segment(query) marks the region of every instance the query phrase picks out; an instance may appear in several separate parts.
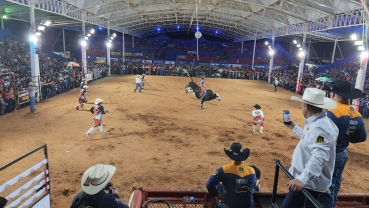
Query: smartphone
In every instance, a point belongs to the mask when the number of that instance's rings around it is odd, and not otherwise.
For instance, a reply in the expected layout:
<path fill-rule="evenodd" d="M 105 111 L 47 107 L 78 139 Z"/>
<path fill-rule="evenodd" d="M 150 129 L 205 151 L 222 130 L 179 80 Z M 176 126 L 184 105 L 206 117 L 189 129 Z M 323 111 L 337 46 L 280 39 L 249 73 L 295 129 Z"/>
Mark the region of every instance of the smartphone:
<path fill-rule="evenodd" d="M 291 123 L 292 123 L 290 118 L 290 114 L 289 110 L 283 110 L 283 121 L 285 125 L 291 125 Z"/>

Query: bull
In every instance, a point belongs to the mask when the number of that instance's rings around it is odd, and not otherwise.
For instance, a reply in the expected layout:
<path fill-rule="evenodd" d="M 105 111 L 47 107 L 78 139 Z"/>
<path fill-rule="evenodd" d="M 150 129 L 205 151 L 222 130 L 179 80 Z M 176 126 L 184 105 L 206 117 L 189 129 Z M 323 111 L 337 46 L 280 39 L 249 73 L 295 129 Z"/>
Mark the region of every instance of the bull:
<path fill-rule="evenodd" d="M 195 83 L 191 77 L 191 80 L 185 88 L 186 92 L 186 93 L 191 92 L 193 92 L 195 97 L 198 99 L 200 99 L 200 93 L 201 89 L 200 86 Z M 201 103 L 200 107 L 202 111 L 204 108 L 204 103 L 205 101 L 209 101 L 215 99 L 219 101 L 220 101 L 220 96 L 216 93 L 209 89 L 206 90 L 206 94 L 204 97 L 201 101 Z"/>

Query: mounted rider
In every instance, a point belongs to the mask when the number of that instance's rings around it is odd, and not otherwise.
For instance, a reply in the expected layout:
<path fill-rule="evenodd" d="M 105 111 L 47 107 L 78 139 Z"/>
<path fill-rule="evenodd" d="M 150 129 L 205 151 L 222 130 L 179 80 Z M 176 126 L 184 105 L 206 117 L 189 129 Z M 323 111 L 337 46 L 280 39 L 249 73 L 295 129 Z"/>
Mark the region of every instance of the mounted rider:
<path fill-rule="evenodd" d="M 204 78 L 206 77 L 202 76 L 200 82 L 200 92 L 199 97 L 200 95 L 200 100 L 202 100 L 205 96 L 207 94 L 205 86 Z"/>

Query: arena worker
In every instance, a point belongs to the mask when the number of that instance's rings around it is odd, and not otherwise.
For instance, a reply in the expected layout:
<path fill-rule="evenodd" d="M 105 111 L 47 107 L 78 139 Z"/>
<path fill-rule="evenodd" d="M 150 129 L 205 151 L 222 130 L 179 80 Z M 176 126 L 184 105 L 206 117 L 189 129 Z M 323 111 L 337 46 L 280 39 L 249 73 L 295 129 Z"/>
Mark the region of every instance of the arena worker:
<path fill-rule="evenodd" d="M 86 104 L 87 104 L 87 100 L 86 95 L 87 97 L 87 91 L 88 87 L 89 86 L 85 85 L 84 84 L 83 89 L 80 90 L 79 97 L 78 96 L 79 100 L 78 103 L 79 101 L 79 103 L 76 108 L 76 110 L 79 110 L 79 107 L 83 107 L 85 103 Z"/>
<path fill-rule="evenodd" d="M 241 144 L 237 142 L 231 144 L 230 150 L 225 148 L 224 149 L 225 154 L 233 161 L 228 164 L 221 167 L 207 180 L 206 185 L 208 191 L 211 196 L 216 197 L 218 201 L 223 201 L 225 205 L 229 208 L 250 208 L 254 206 L 253 195 L 255 186 L 257 180 L 254 168 L 243 163 L 250 155 L 250 150 L 247 148 L 243 148 Z"/>
<path fill-rule="evenodd" d="M 295 179 L 289 181 L 287 184 L 289 191 L 283 202 L 283 207 L 287 208 L 304 207 L 305 197 L 301 190 L 304 188 L 316 199 L 329 188 L 332 178 L 334 167 L 334 162 L 336 155 L 336 140 L 339 132 L 337 127 L 327 116 L 323 109 L 333 109 L 337 107 L 336 102 L 329 98 L 325 97 L 326 93 L 320 89 L 312 88 L 306 88 L 303 95 L 302 99 L 292 96 L 290 100 L 302 102 L 302 113 L 306 119 L 304 123 L 304 129 L 300 128 L 293 120 L 290 125 L 284 124 L 289 127 L 300 139 L 293 153 L 291 165 L 289 171 Z"/>
<path fill-rule="evenodd" d="M 93 115 L 94 122 L 94 126 L 89 129 L 85 134 L 88 139 L 89 137 L 89 135 L 97 128 L 99 129 L 100 133 L 100 134 L 104 134 L 106 132 L 103 130 L 102 119 L 102 115 L 108 113 L 108 110 L 105 110 L 103 106 L 102 105 L 103 100 L 99 98 L 97 98 L 94 103 L 94 105 L 90 110 Z"/>
<path fill-rule="evenodd" d="M 139 92 L 141 92 L 142 89 L 141 80 L 139 77 L 139 75 L 137 75 L 136 78 L 136 86 L 134 90 L 135 93 L 138 87 L 139 88 L 140 88 Z"/>
<path fill-rule="evenodd" d="M 331 97 L 337 104 L 337 108 L 327 111 L 327 116 L 335 123 L 339 130 L 339 135 L 337 139 L 335 163 L 332 181 L 328 191 L 319 195 L 319 203 L 325 208 L 334 208 L 338 200 L 337 198 L 342 181 L 342 176 L 348 157 L 347 147 L 349 146 L 349 143 L 358 143 L 366 141 L 367 134 L 362 116 L 354 107 L 350 106 L 349 99 L 353 99 L 361 97 L 363 94 L 361 90 L 357 89 L 353 89 L 350 82 L 341 80 L 335 81 L 331 90 Z"/>
<path fill-rule="evenodd" d="M 256 103 L 253 107 L 256 109 L 252 111 L 253 121 L 253 130 L 255 133 L 257 124 L 261 125 L 260 126 L 260 131 L 258 131 L 262 134 L 263 134 L 264 122 L 264 115 L 262 111 L 261 110 L 261 106 L 257 104 Z"/>
<path fill-rule="evenodd" d="M 98 164 L 95 166 L 93 166 L 87 169 L 82 176 L 81 181 L 81 186 L 83 191 L 77 194 L 74 198 L 70 207 L 71 208 L 93 207 L 114 208 L 129 208 L 129 206 L 124 204 L 118 199 L 119 197 L 117 194 L 118 190 L 108 185 L 114 174 L 116 170 L 116 166 L 108 165 Z"/>

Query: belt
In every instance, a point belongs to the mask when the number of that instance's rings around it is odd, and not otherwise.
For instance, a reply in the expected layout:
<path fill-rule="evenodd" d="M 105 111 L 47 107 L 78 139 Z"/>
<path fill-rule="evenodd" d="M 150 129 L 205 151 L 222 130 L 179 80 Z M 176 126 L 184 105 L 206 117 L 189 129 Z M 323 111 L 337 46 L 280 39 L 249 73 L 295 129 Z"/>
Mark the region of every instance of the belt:
<path fill-rule="evenodd" d="M 340 152 L 336 152 L 336 154 L 341 154 L 345 152 L 346 150 Z"/>

